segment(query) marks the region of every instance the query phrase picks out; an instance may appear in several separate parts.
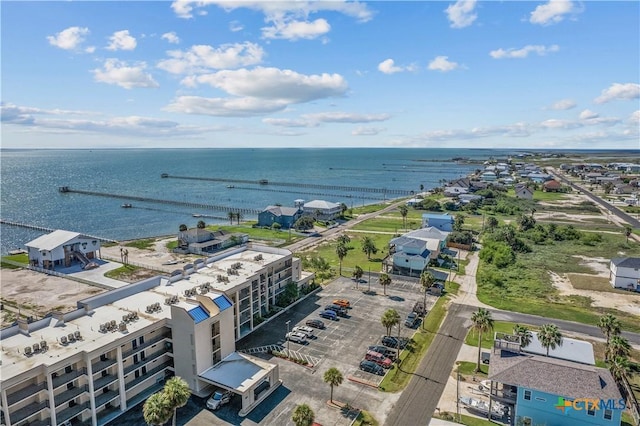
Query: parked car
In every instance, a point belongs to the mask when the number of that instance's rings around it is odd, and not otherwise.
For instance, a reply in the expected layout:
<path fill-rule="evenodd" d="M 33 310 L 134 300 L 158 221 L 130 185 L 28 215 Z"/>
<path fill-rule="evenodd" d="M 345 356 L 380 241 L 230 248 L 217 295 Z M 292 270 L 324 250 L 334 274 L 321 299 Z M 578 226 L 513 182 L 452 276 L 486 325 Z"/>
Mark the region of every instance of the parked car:
<path fill-rule="evenodd" d="M 423 302 L 421 301 L 417 301 L 414 305 L 412 311 L 418 314 L 419 315 L 417 316 L 424 317 L 426 313 L 426 308 Z"/>
<path fill-rule="evenodd" d="M 332 302 L 335 305 L 337 305 L 346 309 L 350 308 L 350 301 L 346 299 L 337 299 Z"/>
<path fill-rule="evenodd" d="M 325 325 L 323 321 L 316 319 L 310 319 L 305 322 L 305 323 L 307 326 L 320 329 L 324 329 L 325 327 Z"/>
<path fill-rule="evenodd" d="M 488 352 L 483 352 L 482 351 L 481 356 L 482 363 L 487 364 L 491 363 L 490 362 L 490 353 Z"/>
<path fill-rule="evenodd" d="M 419 321 L 419 317 L 417 313 L 416 312 L 413 312 L 409 313 L 404 323 L 406 327 L 412 328 L 416 327 Z"/>
<path fill-rule="evenodd" d="M 330 310 L 335 311 L 337 315 L 341 316 L 346 317 L 348 314 L 346 309 L 340 306 L 334 304 L 330 304 L 325 306 L 325 310 Z"/>
<path fill-rule="evenodd" d="M 307 338 L 305 334 L 298 332 L 290 332 L 285 335 L 286 339 L 290 341 L 302 344 L 306 344 L 307 340 Z"/>
<path fill-rule="evenodd" d="M 364 360 L 360 362 L 359 368 L 364 371 L 367 372 L 379 375 L 381 376 L 385 374 L 385 373 L 384 369 L 372 361 L 371 361 Z"/>
<path fill-rule="evenodd" d="M 337 321 L 338 320 L 336 312 L 331 310 L 323 310 L 325 311 L 321 311 L 319 314 L 321 317 L 335 321 Z"/>
<path fill-rule="evenodd" d="M 369 350 L 365 355 L 365 360 L 372 361 L 384 368 L 390 368 L 392 364 L 392 360 L 391 359 L 384 356 L 383 354 Z"/>
<path fill-rule="evenodd" d="M 370 345 L 372 346 L 368 346 L 368 350 L 380 353 L 386 357 L 391 359 L 395 359 L 396 355 L 396 351 L 385 346 L 381 345 Z"/>
<path fill-rule="evenodd" d="M 295 332 L 303 334 L 308 338 L 313 338 L 314 336 L 314 332 L 312 328 L 305 326 L 295 326 L 297 327 L 293 327 L 292 332 Z"/>
<path fill-rule="evenodd" d="M 213 393 L 207 401 L 206 405 L 208 409 L 215 410 L 219 409 L 223 405 L 229 403 L 232 395 L 232 392 L 220 389 L 218 389 Z"/>
<path fill-rule="evenodd" d="M 387 347 L 403 349 L 405 348 L 408 342 L 408 339 L 404 338 L 398 339 L 397 337 L 391 336 L 383 336 L 382 339 L 382 344 Z"/>

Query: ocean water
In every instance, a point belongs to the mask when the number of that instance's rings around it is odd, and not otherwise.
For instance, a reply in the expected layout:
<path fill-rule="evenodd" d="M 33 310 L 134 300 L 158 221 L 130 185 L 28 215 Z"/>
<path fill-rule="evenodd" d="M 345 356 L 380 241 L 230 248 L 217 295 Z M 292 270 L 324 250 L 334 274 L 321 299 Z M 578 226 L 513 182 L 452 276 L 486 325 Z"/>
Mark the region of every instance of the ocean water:
<path fill-rule="evenodd" d="M 241 180 L 303 183 L 370 188 L 398 189 L 418 192 L 421 184 L 428 189 L 439 185 L 442 179 L 448 180 L 467 175 L 480 166 L 473 164 L 458 164 L 451 159 L 458 157 L 480 160 L 509 155 L 507 151 L 452 149 L 158 149 L 148 150 L 0 150 L 1 190 L 0 217 L 5 220 L 58 229 L 63 229 L 116 240 L 123 240 L 176 233 L 180 224 L 194 225 L 201 219 L 208 223 L 228 223 L 225 212 L 199 209 L 190 207 L 71 193 L 60 193 L 58 189 L 62 185 L 74 189 L 259 210 L 274 204 L 292 206 L 295 199 L 343 202 L 351 207 L 379 202 L 390 197 L 382 193 L 235 183 L 233 188 L 228 188 L 229 183 L 198 180 L 162 179 L 161 174 Z M 4 224 L 0 226 L 1 251 L 3 255 L 44 233 Z M 256 220 L 257 214 L 245 214 L 243 220 Z M 131 203 L 134 208 L 121 208 L 122 203 Z M 193 217 L 194 213 L 213 216 L 200 218 Z"/>

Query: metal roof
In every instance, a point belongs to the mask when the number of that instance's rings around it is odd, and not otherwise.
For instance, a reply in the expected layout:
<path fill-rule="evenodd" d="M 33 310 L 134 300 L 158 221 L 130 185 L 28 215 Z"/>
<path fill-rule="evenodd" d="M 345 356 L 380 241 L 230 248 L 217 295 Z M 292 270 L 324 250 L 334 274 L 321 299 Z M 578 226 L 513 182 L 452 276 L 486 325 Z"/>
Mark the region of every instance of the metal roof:
<path fill-rule="evenodd" d="M 188 311 L 189 315 L 193 318 L 195 323 L 197 324 L 209 318 L 209 314 L 205 311 L 203 307 L 199 306 L 197 307 L 192 309 Z"/>
<path fill-rule="evenodd" d="M 25 246 L 35 248 L 39 250 L 48 250 L 50 251 L 72 240 L 72 239 L 82 236 L 79 233 L 70 231 L 62 230 L 55 230 L 55 231 L 37 238 L 25 244 Z"/>
<path fill-rule="evenodd" d="M 213 302 L 217 305 L 220 310 L 221 311 L 225 311 L 224 310 L 229 308 L 232 307 L 232 303 L 225 295 L 221 295 L 213 299 Z"/>
<path fill-rule="evenodd" d="M 611 261 L 615 266 L 619 267 L 632 268 L 637 269 L 635 268 L 640 268 L 640 258 L 636 257 L 622 257 L 620 258 L 612 258 Z"/>

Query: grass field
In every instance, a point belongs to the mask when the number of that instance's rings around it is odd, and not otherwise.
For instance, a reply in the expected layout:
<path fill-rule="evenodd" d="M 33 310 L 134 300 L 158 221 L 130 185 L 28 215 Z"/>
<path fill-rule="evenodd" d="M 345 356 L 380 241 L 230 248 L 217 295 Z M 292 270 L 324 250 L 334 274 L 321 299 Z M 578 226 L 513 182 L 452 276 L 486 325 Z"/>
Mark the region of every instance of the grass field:
<path fill-rule="evenodd" d="M 412 230 L 419 229 L 421 225 L 421 221 L 416 219 L 411 219 L 407 218 L 406 224 L 407 228 L 405 230 L 402 218 L 401 216 L 395 217 L 390 217 L 385 215 L 385 216 L 367 220 L 356 225 L 351 229 L 358 230 L 382 232 L 387 232 L 393 235 L 394 234 L 398 235 Z"/>
<path fill-rule="evenodd" d="M 578 274 L 567 274 L 570 280 L 572 285 L 575 289 L 607 292 L 611 292 L 628 295 L 632 299 L 640 303 L 640 294 L 613 288 L 610 283 L 608 278 L 594 275 Z"/>
<path fill-rule="evenodd" d="M 28 266 L 28 256 L 25 252 L 21 254 L 3 256 L 0 263 L 0 267 L 8 269 L 17 269 L 21 267 L 10 263 L 4 261 L 14 262 Z"/>

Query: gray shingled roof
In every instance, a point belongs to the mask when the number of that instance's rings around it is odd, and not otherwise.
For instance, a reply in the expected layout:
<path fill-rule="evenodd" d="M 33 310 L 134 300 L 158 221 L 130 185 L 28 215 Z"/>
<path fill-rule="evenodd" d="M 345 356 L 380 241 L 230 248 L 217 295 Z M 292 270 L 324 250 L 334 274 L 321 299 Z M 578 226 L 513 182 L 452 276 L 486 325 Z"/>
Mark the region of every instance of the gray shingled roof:
<path fill-rule="evenodd" d="M 541 356 L 522 354 L 506 351 L 494 351 L 491 356 L 491 361 L 489 371 L 489 379 L 498 382 L 541 391 L 573 399 L 577 398 L 620 399 L 621 395 L 610 372 L 605 369 Z"/>
<path fill-rule="evenodd" d="M 622 258 L 612 258 L 611 261 L 615 266 L 620 267 L 631 268 L 635 269 L 640 268 L 640 258 L 634 257 L 626 257 Z"/>

